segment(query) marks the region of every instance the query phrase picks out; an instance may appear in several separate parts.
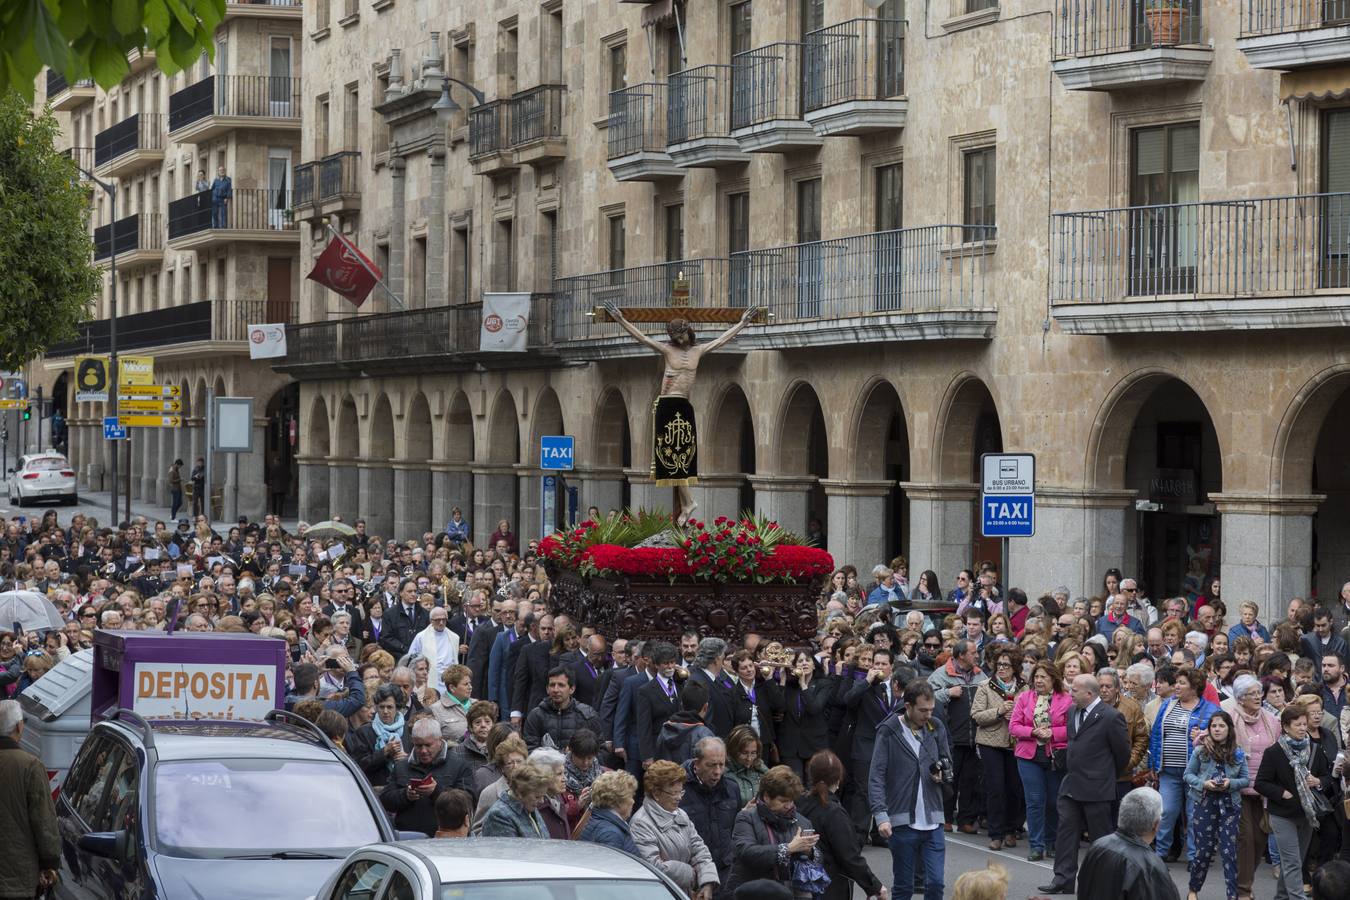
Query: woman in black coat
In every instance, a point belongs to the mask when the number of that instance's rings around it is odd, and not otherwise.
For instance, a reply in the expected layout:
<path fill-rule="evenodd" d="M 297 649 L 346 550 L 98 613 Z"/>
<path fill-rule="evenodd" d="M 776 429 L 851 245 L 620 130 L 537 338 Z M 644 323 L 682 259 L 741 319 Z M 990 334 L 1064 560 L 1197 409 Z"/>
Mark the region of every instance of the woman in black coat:
<path fill-rule="evenodd" d="M 807 767 L 813 790 L 801 796 L 796 806 L 797 812 L 807 818 L 821 839 L 816 848 L 821 851 L 824 869 L 832 880 L 821 900 L 851 900 L 854 883 L 862 888 L 866 897 L 888 900 L 889 892 L 865 861 L 848 813 L 834 797 L 844 777 L 844 769 L 838 757 L 828 750 L 822 750 L 811 758 Z"/>
<path fill-rule="evenodd" d="M 410 729 L 400 712 L 406 696 L 398 686 L 386 684 L 377 689 L 374 696 L 375 718 L 352 733 L 349 739 L 348 754 L 356 761 L 373 787 L 379 788 L 387 783 L 395 763 L 407 757 L 412 748 Z"/>
<path fill-rule="evenodd" d="M 781 762 L 791 768 L 799 777 L 804 774 L 807 761 L 818 751 L 828 748 L 826 710 L 835 686 L 826 678 L 817 676 L 814 657 L 806 651 L 798 649 L 793 657 L 791 672 L 784 690 L 784 702 L 783 717 L 777 728 L 777 741 Z"/>
<path fill-rule="evenodd" d="M 1256 791 L 1266 799 L 1268 814 L 1279 855 L 1277 894 L 1292 894 L 1301 888 L 1303 861 L 1317 825 L 1316 795 L 1327 791 L 1332 781 L 1325 757 L 1312 746 L 1309 735 L 1307 710 L 1297 704 L 1289 704 L 1280 715 L 1282 734 L 1263 754 L 1254 785 Z"/>
<path fill-rule="evenodd" d="M 792 887 L 794 862 L 809 859 L 819 865 L 822 861 L 818 846 L 819 834 L 807 834 L 806 830 L 812 828 L 810 822 L 796 810 L 796 800 L 804 791 L 801 781 L 787 766 L 776 766 L 763 775 L 757 801 L 738 812 L 733 829 L 733 865 L 723 890 L 730 896 L 741 884 L 758 879 L 768 879 Z"/>

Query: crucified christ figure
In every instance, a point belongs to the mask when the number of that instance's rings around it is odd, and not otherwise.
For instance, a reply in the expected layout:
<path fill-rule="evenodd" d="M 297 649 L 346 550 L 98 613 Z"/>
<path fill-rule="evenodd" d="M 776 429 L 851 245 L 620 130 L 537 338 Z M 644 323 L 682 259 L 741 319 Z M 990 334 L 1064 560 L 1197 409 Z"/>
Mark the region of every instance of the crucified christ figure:
<path fill-rule="evenodd" d="M 615 303 L 604 305 L 611 318 L 637 340 L 663 356 L 665 365 L 660 392 L 653 409 L 653 448 L 652 473 L 658 485 L 673 487 L 675 492 L 675 520 L 678 525 L 684 525 L 697 506 L 689 489 L 697 480 L 697 441 L 693 408 L 690 400 L 699 364 L 704 355 L 716 350 L 731 340 L 760 313 L 757 307 L 748 308 L 736 324 L 708 343 L 698 345 L 694 330 L 685 319 L 674 319 L 667 324 L 668 343 L 657 341 L 644 333 L 624 317 Z"/>

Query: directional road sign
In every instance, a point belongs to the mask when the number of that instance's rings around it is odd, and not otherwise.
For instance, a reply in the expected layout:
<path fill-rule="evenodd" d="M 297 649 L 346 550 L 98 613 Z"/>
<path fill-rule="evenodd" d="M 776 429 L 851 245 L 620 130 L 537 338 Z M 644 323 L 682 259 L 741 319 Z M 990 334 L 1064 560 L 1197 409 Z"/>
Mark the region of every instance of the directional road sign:
<path fill-rule="evenodd" d="M 24 399 L 0 399 L 0 410 L 5 410 L 26 409 L 29 405 L 29 401 Z"/>
<path fill-rule="evenodd" d="M 174 398 L 158 398 L 150 399 L 128 395 L 119 395 L 119 412 L 181 413 L 182 409 L 182 401 Z"/>
<path fill-rule="evenodd" d="M 181 397 L 181 387 L 177 385 L 131 385 L 123 384 L 118 387 L 119 396 L 156 397 L 169 397 L 176 398 Z"/>
<path fill-rule="evenodd" d="M 103 421 L 104 433 L 105 440 L 123 440 L 127 438 L 127 432 L 125 427 L 119 423 L 117 417 L 105 417 Z"/>
<path fill-rule="evenodd" d="M 1034 535 L 1035 487 L 1035 459 L 1033 454 L 998 454 L 988 453 L 981 456 L 982 488 L 980 500 L 982 535 L 986 537 L 1029 537 Z"/>
<path fill-rule="evenodd" d="M 182 423 L 182 416 L 172 415 L 138 414 L 120 415 L 118 419 L 123 427 L 180 427 Z"/>
<path fill-rule="evenodd" d="M 569 471 L 573 470 L 574 450 L 575 437 L 568 435 L 561 436 L 541 436 L 540 468 L 544 470 Z"/>

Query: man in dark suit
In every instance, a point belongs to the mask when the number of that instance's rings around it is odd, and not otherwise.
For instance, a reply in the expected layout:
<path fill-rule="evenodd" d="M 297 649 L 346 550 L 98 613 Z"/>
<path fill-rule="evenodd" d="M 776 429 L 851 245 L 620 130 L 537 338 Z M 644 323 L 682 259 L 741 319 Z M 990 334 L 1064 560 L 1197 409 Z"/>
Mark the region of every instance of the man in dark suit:
<path fill-rule="evenodd" d="M 396 601 L 387 610 L 384 617 L 385 624 L 381 634 L 380 645 L 398 660 L 406 654 L 414 637 L 429 626 L 430 622 L 429 612 L 417 603 L 418 590 L 414 579 L 405 579 L 401 585 Z"/>
<path fill-rule="evenodd" d="M 491 651 L 498 635 L 502 629 L 501 616 L 502 601 L 499 597 L 493 605 L 491 617 L 480 617 L 477 622 L 466 619 L 466 634 L 469 641 L 468 648 L 464 658 L 472 673 L 473 685 L 472 695 L 474 699 L 483 700 L 488 699 L 489 693 L 488 675 Z"/>
<path fill-rule="evenodd" d="M 331 619 L 338 612 L 346 612 L 350 614 L 352 625 L 352 633 L 357 635 L 361 633 L 365 618 L 364 613 L 360 605 L 356 600 L 356 588 L 349 578 L 339 576 L 332 581 L 330 589 L 331 602 L 323 607 L 323 613 Z"/>
<path fill-rule="evenodd" d="M 1071 688 L 1075 707 L 1069 713 L 1067 763 L 1057 803 L 1058 825 L 1053 882 L 1038 889 L 1045 894 L 1074 894 L 1080 837 L 1085 829 L 1092 843 L 1112 832 L 1111 807 L 1116 795 L 1116 780 L 1129 764 L 1130 746 L 1127 725 L 1121 713 L 1100 699 L 1097 676 L 1085 674 L 1075 678 Z"/>
<path fill-rule="evenodd" d="M 486 593 L 480 588 L 472 588 L 464 602 L 461 612 L 451 617 L 447 627 L 459 637 L 461 647 L 467 647 L 471 642 L 473 632 L 478 628 L 488 623 L 489 619 L 485 613 L 486 605 Z"/>
<path fill-rule="evenodd" d="M 726 642 L 718 638 L 704 638 L 698 644 L 694 653 L 693 664 L 688 670 L 690 682 L 703 684 L 708 690 L 709 707 L 705 722 L 715 735 L 725 740 L 734 726 L 734 711 L 729 693 L 733 686 L 733 680 L 725 669 Z"/>
<path fill-rule="evenodd" d="M 528 601 L 518 601 L 509 597 L 501 603 L 498 619 L 501 625 L 496 634 L 489 654 L 487 699 L 497 704 L 501 720 L 509 720 L 510 704 L 511 672 L 510 668 L 511 652 L 515 644 L 526 638 L 527 627 L 523 624 L 523 617 L 531 612 L 532 604 Z"/>
<path fill-rule="evenodd" d="M 635 672 L 629 656 L 630 642 L 622 638 L 614 639 L 611 649 L 612 666 L 601 672 L 595 687 L 595 706 L 600 717 L 602 729 L 601 741 L 607 743 L 613 742 L 614 715 L 624 679 Z"/>
<path fill-rule="evenodd" d="M 575 686 L 574 699 L 578 702 L 595 708 L 599 707 L 601 697 L 597 690 L 602 674 L 608 671 L 607 647 L 605 638 L 599 634 L 593 634 L 583 640 L 581 649 L 585 654 L 582 659 L 572 665 Z"/>
<path fill-rule="evenodd" d="M 887 648 L 876 648 L 873 657 L 873 665 L 866 679 L 855 683 L 844 696 L 844 703 L 854 724 L 850 768 L 850 814 L 860 840 L 865 844 L 870 834 L 873 823 L 867 795 L 870 769 L 878 726 L 903 706 L 903 686 L 892 683 L 893 657 Z"/>
<path fill-rule="evenodd" d="M 669 717 L 678 711 L 678 693 L 674 679 L 674 675 L 677 652 L 674 645 L 664 642 L 654 644 L 651 654 L 652 664 L 656 671 L 655 677 L 637 690 L 634 699 L 637 737 L 640 764 L 648 763 L 656 759 L 656 741 L 662 726 Z"/>
<path fill-rule="evenodd" d="M 618 696 L 612 726 L 612 737 L 615 753 L 623 758 L 625 770 L 640 779 L 642 775 L 641 757 L 636 724 L 635 699 L 637 692 L 655 677 L 655 671 L 650 659 L 651 643 L 641 641 L 634 653 L 634 672 L 623 680 Z"/>
<path fill-rule="evenodd" d="M 554 631 L 554 617 L 546 615 L 539 619 L 539 639 L 520 650 L 514 671 L 511 710 L 511 722 L 518 727 L 523 723 L 524 716 L 538 705 L 546 695 L 547 673 L 552 667 L 551 653 Z"/>

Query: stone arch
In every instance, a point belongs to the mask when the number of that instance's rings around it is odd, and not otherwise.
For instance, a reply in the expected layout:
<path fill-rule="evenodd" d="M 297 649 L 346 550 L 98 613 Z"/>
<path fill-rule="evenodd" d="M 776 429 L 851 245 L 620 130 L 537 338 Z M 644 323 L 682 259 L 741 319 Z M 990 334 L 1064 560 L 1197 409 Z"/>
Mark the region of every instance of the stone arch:
<path fill-rule="evenodd" d="M 856 546 L 845 543 L 842 551 L 843 559 L 856 565 L 875 565 L 877 560 L 891 558 L 894 554 L 906 552 L 909 541 L 909 500 L 899 485 L 910 478 L 910 433 L 905 409 L 898 391 L 889 380 L 877 378 L 864 387 L 859 396 L 850 430 L 854 443 L 851 463 L 855 494 L 831 499 L 830 530 L 837 533 L 841 527 L 866 535 L 856 540 Z M 836 514 L 836 508 L 844 511 L 842 515 Z"/>
<path fill-rule="evenodd" d="M 432 453 L 432 429 L 430 408 L 426 396 L 419 390 L 414 395 L 409 403 L 405 417 L 405 423 L 402 459 L 422 462 L 430 460 Z"/>
<path fill-rule="evenodd" d="M 1350 364 L 1341 364 L 1326 369 L 1316 374 L 1303 385 L 1289 404 L 1277 428 L 1271 459 L 1271 495 L 1294 495 L 1307 494 L 1313 491 L 1317 445 L 1325 427 L 1329 424 L 1330 413 L 1350 388 Z"/>
<path fill-rule="evenodd" d="M 333 443 L 337 456 L 349 461 L 359 456 L 359 420 L 355 400 L 351 394 L 346 394 L 341 401 L 337 418 L 337 429 Z"/>
<path fill-rule="evenodd" d="M 533 464 L 537 463 L 541 437 L 547 435 L 561 435 L 567 432 L 559 399 L 553 388 L 547 386 L 538 394 L 531 417 L 531 440 L 528 448 L 527 461 Z"/>
<path fill-rule="evenodd" d="M 778 475 L 815 475 L 826 478 L 828 472 L 829 450 L 828 432 L 823 413 L 823 407 L 813 386 L 803 380 L 788 387 L 785 392 L 777 419 L 779 425 L 774 444 L 778 449 Z"/>
<path fill-rule="evenodd" d="M 1001 422 L 990 387 L 979 376 L 969 372 L 961 372 L 948 386 L 936 416 L 937 430 L 932 442 L 932 470 L 938 482 L 967 484 L 979 481 L 979 458 L 984 453 L 1000 452 L 1003 448 Z"/>
<path fill-rule="evenodd" d="M 205 416 L 205 405 L 207 390 L 207 384 L 205 376 L 199 376 L 196 380 L 196 386 L 193 392 L 193 398 L 192 417 L 202 420 Z"/>
<path fill-rule="evenodd" d="M 473 461 L 475 454 L 474 425 L 472 411 L 467 394 L 461 390 L 453 398 L 445 418 L 446 425 L 444 458 L 452 462 L 466 463 Z"/>
<path fill-rule="evenodd" d="M 852 473 L 855 478 L 863 480 L 888 480 L 888 470 L 899 462 L 889 450 L 891 443 L 898 437 L 903 443 L 903 464 L 907 473 L 909 460 L 908 426 L 904 407 L 894 386 L 886 379 L 876 379 L 866 386 L 860 394 L 850 431 L 854 435 Z"/>
<path fill-rule="evenodd" d="M 489 462 L 499 464 L 515 464 L 520 462 L 520 441 L 519 420 L 515 399 L 509 390 L 501 390 L 495 399 L 489 419 L 487 457 Z"/>
<path fill-rule="evenodd" d="M 312 457 L 325 457 L 330 455 L 331 439 L 329 415 L 325 398 L 319 393 L 310 405 L 304 444 L 302 448 L 304 455 Z"/>
<path fill-rule="evenodd" d="M 370 460 L 388 461 L 393 458 L 395 450 L 395 437 L 391 405 L 387 394 L 381 393 L 374 402 L 368 425 L 367 450 L 365 457 Z"/>
<path fill-rule="evenodd" d="M 632 443 L 627 404 L 622 392 L 617 387 L 610 387 L 602 393 L 593 416 L 592 437 L 590 443 L 593 466 L 607 468 L 626 468 L 631 466 Z"/>
<path fill-rule="evenodd" d="M 752 409 L 744 391 L 739 385 L 733 383 L 726 386 L 710 409 L 714 411 L 709 421 L 700 428 L 703 434 L 700 450 L 702 456 L 699 463 L 700 473 L 705 471 L 712 475 L 732 475 L 747 476 L 756 474 L 756 431 Z M 744 478 L 737 487 L 737 495 L 734 508 L 730 508 L 728 498 L 719 498 L 711 512 L 735 517 L 743 510 L 755 508 L 754 486 L 748 478 Z"/>
<path fill-rule="evenodd" d="M 197 399 L 191 387 L 187 376 L 183 376 L 180 380 L 179 384 L 181 393 L 181 407 L 184 412 L 184 417 L 190 417 L 194 415 L 194 403 Z"/>

